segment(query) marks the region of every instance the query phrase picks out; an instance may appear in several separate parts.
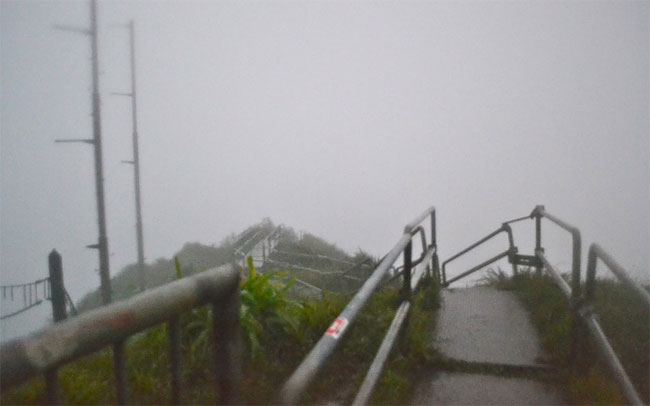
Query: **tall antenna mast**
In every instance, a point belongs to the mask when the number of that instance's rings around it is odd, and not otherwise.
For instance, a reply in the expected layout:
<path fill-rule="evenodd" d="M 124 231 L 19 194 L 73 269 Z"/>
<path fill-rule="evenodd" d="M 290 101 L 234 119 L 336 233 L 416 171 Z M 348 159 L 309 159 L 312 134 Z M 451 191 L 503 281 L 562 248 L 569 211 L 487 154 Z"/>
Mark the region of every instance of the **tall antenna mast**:
<path fill-rule="evenodd" d="M 101 119 L 99 85 L 98 50 L 97 19 L 97 0 L 90 0 L 90 29 L 82 29 L 59 26 L 55 28 L 84 34 L 90 36 L 91 42 L 92 66 L 92 101 L 93 139 L 67 140 L 59 140 L 55 142 L 82 142 L 94 145 L 95 179 L 99 235 L 97 244 L 92 244 L 87 247 L 98 249 L 102 301 L 105 306 L 112 302 L 112 293 L 110 276 L 108 242 L 106 226 L 106 217 L 104 193 L 101 126 Z M 113 354 L 117 385 L 117 398 L 118 404 L 123 405 L 128 403 L 128 395 L 126 375 L 126 364 L 124 354 L 124 345 L 122 341 L 114 344 Z"/>
<path fill-rule="evenodd" d="M 135 44 L 134 23 L 132 19 L 128 25 L 130 36 L 130 55 L 131 77 L 131 93 L 112 93 L 115 95 L 127 96 L 131 98 L 132 110 L 132 134 L 133 160 L 129 161 L 121 161 L 125 163 L 133 164 L 134 168 L 134 182 L 136 213 L 136 230 L 137 244 L 138 266 L 138 279 L 140 291 L 144 291 L 146 287 L 145 267 L 144 260 L 143 233 L 141 206 L 139 151 L 137 116 L 137 101 L 136 80 L 135 57 Z"/>
<path fill-rule="evenodd" d="M 54 26 L 57 29 L 79 33 L 89 36 L 91 40 L 92 74 L 92 97 L 93 139 L 59 139 L 54 142 L 62 143 L 79 142 L 94 145 L 95 181 L 99 237 L 97 243 L 86 246 L 99 250 L 99 265 L 102 301 L 104 305 L 111 303 L 112 299 L 108 247 L 108 241 L 106 227 L 106 218 L 104 188 L 101 127 L 101 119 L 99 85 L 97 19 L 97 18 L 96 0 L 90 0 L 90 29 L 84 29 L 58 25 Z"/>

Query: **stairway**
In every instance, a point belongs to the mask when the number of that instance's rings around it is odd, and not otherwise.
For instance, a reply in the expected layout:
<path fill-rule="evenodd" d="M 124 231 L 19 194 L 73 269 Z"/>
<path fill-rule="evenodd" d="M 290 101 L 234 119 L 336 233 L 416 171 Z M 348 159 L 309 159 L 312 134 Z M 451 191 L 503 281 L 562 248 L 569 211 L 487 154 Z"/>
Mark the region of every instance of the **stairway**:
<path fill-rule="evenodd" d="M 443 301 L 434 341 L 436 347 L 443 357 L 440 368 L 425 375 L 417 384 L 411 404 L 460 405 L 464 404 L 533 405 L 563 404 L 563 400 L 558 389 L 539 376 L 548 375 L 548 368 L 543 362 L 544 356 L 537 334 L 530 322 L 526 312 L 513 293 L 490 287 L 479 286 L 470 288 L 444 290 L 442 296 Z"/>

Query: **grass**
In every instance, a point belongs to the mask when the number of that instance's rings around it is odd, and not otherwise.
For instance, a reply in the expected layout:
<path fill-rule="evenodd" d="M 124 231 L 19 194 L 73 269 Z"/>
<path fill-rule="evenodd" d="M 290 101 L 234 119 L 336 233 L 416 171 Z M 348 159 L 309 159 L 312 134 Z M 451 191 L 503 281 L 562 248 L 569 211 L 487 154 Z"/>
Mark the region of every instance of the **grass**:
<path fill-rule="evenodd" d="M 242 402 L 248 404 L 274 404 L 278 402 L 279 389 L 350 299 L 346 296 L 325 294 L 322 300 L 299 302 L 287 297 L 286 273 L 260 273 L 249 263 L 248 275 L 242 286 L 240 319 L 243 339 Z M 401 299 L 397 287 L 386 287 L 375 294 L 350 330 L 345 340 L 310 390 L 305 402 L 320 403 L 333 400 L 351 402 Z M 407 332 L 396 347 L 372 402 L 386 404 L 407 403 L 413 379 L 423 361 L 429 354 L 427 336 L 438 305 L 437 286 L 426 280 L 422 288 L 415 294 Z M 126 347 L 130 402 L 144 404 L 168 404 L 170 396 L 167 324 L 163 324 L 131 337 Z M 183 402 L 195 404 L 214 403 L 210 340 L 211 308 L 196 308 L 181 317 L 182 378 L 184 393 Z M 112 354 L 109 348 L 62 367 L 59 372 L 60 402 L 66 404 L 111 404 L 116 403 Z M 43 378 L 37 378 L 1 394 L 0 404 L 47 404 Z M 176 274 L 181 278 L 184 272 L 178 265 Z M 332 399 L 332 393 L 341 395 Z"/>
<path fill-rule="evenodd" d="M 606 366 L 601 360 L 592 342 L 587 339 L 585 348 L 579 356 L 578 369 L 576 373 L 572 373 L 568 360 L 571 336 L 570 319 L 567 301 L 550 277 L 546 275 L 537 275 L 528 269 L 512 277 L 505 277 L 503 272 L 493 270 L 484 281 L 500 288 L 514 290 L 530 313 L 532 321 L 539 331 L 543 345 L 550 357 L 548 361 L 559 369 L 569 403 L 574 404 L 625 404 L 625 400 Z M 648 307 L 631 294 L 620 283 L 606 279 L 598 279 L 596 287 L 595 310 L 605 333 L 644 402 L 649 402 L 648 392 L 650 364 L 649 360 L 650 336 L 650 318 Z"/>

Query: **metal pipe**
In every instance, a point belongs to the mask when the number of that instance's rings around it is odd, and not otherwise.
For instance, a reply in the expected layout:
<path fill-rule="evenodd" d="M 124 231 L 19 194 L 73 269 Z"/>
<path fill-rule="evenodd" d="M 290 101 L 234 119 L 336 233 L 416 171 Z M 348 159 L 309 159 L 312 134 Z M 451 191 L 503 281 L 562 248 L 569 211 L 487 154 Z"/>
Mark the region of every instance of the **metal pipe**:
<path fill-rule="evenodd" d="M 411 239 L 410 234 L 404 234 L 396 244 L 383 259 L 369 278 L 337 318 L 331 327 L 321 338 L 286 382 L 281 393 L 281 401 L 286 404 L 293 404 L 298 402 L 298 397 L 312 380 L 345 335 L 348 325 L 354 322 L 359 312 L 365 305 L 381 280 L 404 249 Z"/>
<path fill-rule="evenodd" d="M 590 247 L 588 253 L 588 261 L 585 288 L 585 298 L 587 302 L 591 302 L 594 297 L 595 285 L 596 267 L 597 259 L 600 258 L 623 284 L 628 288 L 641 300 L 650 306 L 650 293 L 632 279 L 621 265 L 617 262 L 599 245 L 594 243 Z"/>
<path fill-rule="evenodd" d="M 417 226 L 429 215 L 435 216 L 435 212 L 436 210 L 434 206 L 431 206 L 423 212 L 412 221 L 406 225 L 404 229 L 404 233 L 411 233 L 411 230 Z"/>
<path fill-rule="evenodd" d="M 403 282 L 402 295 L 404 300 L 410 300 L 411 296 L 411 283 L 412 261 L 412 241 L 409 241 L 403 252 L 404 264 L 403 278 Z"/>
<path fill-rule="evenodd" d="M 538 209 L 543 210 L 545 206 L 541 205 L 538 205 L 531 215 L 535 217 L 535 252 L 536 252 L 543 249 L 541 245 L 542 241 L 541 228 L 541 215 L 537 213 Z M 536 273 L 541 276 L 542 269 L 541 267 L 536 267 Z"/>
<path fill-rule="evenodd" d="M 119 341 L 113 345 L 113 357 L 116 386 L 116 391 L 117 403 L 120 405 L 127 405 L 129 402 L 127 371 L 125 352 L 125 341 Z"/>
<path fill-rule="evenodd" d="M 518 273 L 517 265 L 514 257 L 517 253 L 517 249 L 514 243 L 514 239 L 511 227 L 508 223 L 504 223 L 502 226 L 506 232 L 508 236 L 509 248 L 510 252 L 508 256 L 512 267 L 513 275 L 517 275 Z"/>
<path fill-rule="evenodd" d="M 91 25 L 90 29 L 92 64 L 92 98 L 93 136 L 95 171 L 95 180 L 99 234 L 97 247 L 99 252 L 99 268 L 101 284 L 102 301 L 104 305 L 111 303 L 112 299 L 109 259 L 109 248 L 107 235 L 103 168 L 101 125 L 101 106 L 99 90 L 98 38 L 97 29 L 97 4 L 96 0 L 91 0 L 90 5 L 90 15 Z"/>
<path fill-rule="evenodd" d="M 418 264 L 414 265 L 415 269 L 412 273 L 411 284 L 411 290 L 414 291 L 419 283 L 422 277 L 425 273 L 428 265 L 434 255 L 436 254 L 437 250 L 435 247 L 430 247 L 427 251 L 422 261 Z"/>
<path fill-rule="evenodd" d="M 580 330 L 582 329 L 577 311 L 581 300 L 581 282 L 580 278 L 581 270 L 581 236 L 580 232 L 577 228 L 547 212 L 544 208 L 537 206 L 534 211 L 540 215 L 547 218 L 570 233 L 572 237 L 572 266 L 571 289 L 571 294 L 570 305 L 572 309 L 571 316 L 571 337 L 570 360 L 572 367 L 577 368 L 576 362 L 582 335 Z"/>
<path fill-rule="evenodd" d="M 618 382 L 622 388 L 626 398 L 631 404 L 640 405 L 644 404 L 637 393 L 629 377 L 620 362 L 600 326 L 598 322 L 593 314 L 588 314 L 585 318 L 586 323 L 591 334 L 598 346 L 601 354 L 606 363 L 610 369 L 614 377 Z"/>
<path fill-rule="evenodd" d="M 146 283 L 144 259 L 143 231 L 141 201 L 140 168 L 138 135 L 137 112 L 137 96 L 136 79 L 135 56 L 135 42 L 134 23 L 132 19 L 128 25 L 130 37 L 130 56 L 131 78 L 131 90 L 132 120 L 132 141 L 133 155 L 134 177 L 134 186 L 136 213 L 136 231 L 137 243 L 138 265 L 138 272 L 139 286 L 141 291 L 146 290 Z"/>
<path fill-rule="evenodd" d="M 437 247 L 437 241 L 436 220 L 436 216 L 435 209 L 431 211 L 431 218 L 430 216 L 431 222 L 431 245 L 435 247 Z"/>
<path fill-rule="evenodd" d="M 181 395 L 182 385 L 180 367 L 181 360 L 180 339 L 180 325 L 178 317 L 172 317 L 167 324 L 169 347 L 170 369 L 171 403 L 175 405 L 181 404 L 182 394 Z"/>
<path fill-rule="evenodd" d="M 446 265 L 450 262 L 454 260 L 487 241 L 500 233 L 505 232 L 504 228 L 500 226 L 500 228 L 489 234 L 485 237 L 470 246 L 444 261 L 442 267 L 443 285 L 448 284 L 446 280 Z"/>
<path fill-rule="evenodd" d="M 351 405 L 363 405 L 367 404 L 382 373 L 385 364 L 408 314 L 411 305 L 409 301 L 405 300 L 401 304 L 397 310 L 390 326 L 371 365 L 368 370 L 360 389 Z"/>
<path fill-rule="evenodd" d="M 500 259 L 510 255 L 510 249 L 509 249 L 491 258 L 476 266 L 465 272 L 464 272 L 448 281 L 443 284 L 444 287 L 448 287 L 452 283 L 479 270 L 488 265 Z"/>
<path fill-rule="evenodd" d="M 399 307 L 376 355 L 368 371 L 361 387 L 352 405 L 358 405 L 367 404 L 370 397 L 383 370 L 386 361 L 408 314 L 410 307 L 410 301 L 403 301 Z M 431 247 L 426 253 L 424 261 L 415 268 L 411 282 L 411 289 L 415 290 L 429 262 L 436 251 L 435 247 Z"/>
<path fill-rule="evenodd" d="M 227 297 L 212 301 L 212 331 L 214 343 L 213 352 L 215 362 L 214 369 L 217 403 L 226 405 L 239 404 L 239 390 L 241 379 L 241 359 L 239 319 L 240 301 L 239 291 L 235 289 Z"/>
<path fill-rule="evenodd" d="M 9 341 L 0 347 L 0 379 L 4 388 L 8 388 L 46 370 L 91 353 L 113 343 L 123 340 L 133 334 L 160 323 L 200 305 L 238 290 L 239 275 L 232 265 L 223 266 L 175 281 L 120 302 L 90 311 L 40 330 L 26 337 Z M 58 343 L 53 348 L 52 342 Z"/>
<path fill-rule="evenodd" d="M 545 268 L 552 277 L 556 284 L 560 289 L 569 301 L 572 295 L 570 286 L 560 275 L 554 268 L 550 263 L 545 256 L 543 251 L 540 249 L 535 252 L 537 256 L 543 263 Z"/>

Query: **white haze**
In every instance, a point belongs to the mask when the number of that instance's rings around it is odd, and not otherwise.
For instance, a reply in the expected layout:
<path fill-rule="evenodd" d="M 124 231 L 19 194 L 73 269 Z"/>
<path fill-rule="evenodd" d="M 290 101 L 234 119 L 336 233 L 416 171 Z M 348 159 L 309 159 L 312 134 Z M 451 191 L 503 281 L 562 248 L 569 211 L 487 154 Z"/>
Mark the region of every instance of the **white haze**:
<path fill-rule="evenodd" d="M 589 243 L 598 241 L 639 280 L 648 281 L 650 241 L 649 92 L 649 5 L 648 1 L 574 2 L 345 2 L 99 1 L 100 82 L 111 274 L 136 261 L 132 167 L 119 162 L 131 158 L 130 100 L 109 93 L 129 90 L 128 31 L 114 26 L 135 19 L 145 252 L 148 261 L 171 256 L 186 242 L 215 243 L 264 217 L 320 236 L 351 252 L 362 248 L 380 257 L 398 240 L 403 225 L 431 204 L 437 206 L 440 255 L 442 260 L 498 227 L 502 221 L 529 214 L 537 203 L 582 229 L 585 254 Z M 87 37 L 52 29 L 54 24 L 88 27 L 87 2 L 1 1 L 1 6 L 0 283 L 25 283 L 47 275 L 47 254 L 55 247 L 63 256 L 66 286 L 75 301 L 99 285 L 97 253 L 84 247 L 97 241 L 92 148 L 83 144 L 54 144 L 56 138 L 91 138 L 90 49 Z M 2 339 L 43 326 L 51 310 L 45 305 L 2 324 Z M 555 264 L 568 269 L 570 239 L 545 222 L 545 245 Z M 516 229 L 520 253 L 533 253 L 531 223 Z M 486 257 L 477 255 L 466 262 L 471 266 Z"/>

